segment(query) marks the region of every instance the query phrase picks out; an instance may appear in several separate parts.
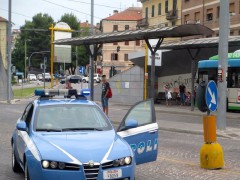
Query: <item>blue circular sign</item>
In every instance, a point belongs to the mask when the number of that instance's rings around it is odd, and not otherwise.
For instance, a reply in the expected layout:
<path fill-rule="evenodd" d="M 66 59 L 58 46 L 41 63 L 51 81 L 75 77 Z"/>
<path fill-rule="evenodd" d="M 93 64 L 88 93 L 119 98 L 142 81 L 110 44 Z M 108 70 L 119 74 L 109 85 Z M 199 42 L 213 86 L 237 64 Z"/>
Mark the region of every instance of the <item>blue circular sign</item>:
<path fill-rule="evenodd" d="M 207 84 L 205 96 L 206 104 L 209 110 L 212 112 L 216 111 L 218 104 L 218 93 L 217 86 L 215 82 L 211 80 L 210 82 L 209 80 L 208 86 Z"/>

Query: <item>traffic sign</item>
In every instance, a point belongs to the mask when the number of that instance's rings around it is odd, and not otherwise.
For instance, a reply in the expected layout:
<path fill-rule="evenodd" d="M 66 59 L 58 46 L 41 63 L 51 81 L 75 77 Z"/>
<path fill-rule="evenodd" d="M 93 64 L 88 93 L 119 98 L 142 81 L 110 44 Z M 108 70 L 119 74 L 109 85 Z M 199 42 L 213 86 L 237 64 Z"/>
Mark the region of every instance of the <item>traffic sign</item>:
<path fill-rule="evenodd" d="M 209 80 L 208 86 L 207 84 L 205 96 L 206 104 L 209 110 L 212 112 L 216 111 L 218 104 L 218 92 L 217 87 L 215 82 L 211 80 L 210 82 Z"/>
<path fill-rule="evenodd" d="M 85 72 L 85 67 L 84 66 L 80 66 L 79 68 L 79 72 L 80 74 L 84 74 Z"/>

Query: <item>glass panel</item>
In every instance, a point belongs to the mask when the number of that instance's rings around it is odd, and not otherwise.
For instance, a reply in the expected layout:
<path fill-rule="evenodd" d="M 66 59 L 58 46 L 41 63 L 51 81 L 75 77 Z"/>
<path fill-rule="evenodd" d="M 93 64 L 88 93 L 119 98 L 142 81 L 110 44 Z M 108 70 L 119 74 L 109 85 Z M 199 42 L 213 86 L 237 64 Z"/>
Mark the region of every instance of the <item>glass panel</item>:
<path fill-rule="evenodd" d="M 127 116 L 125 120 L 125 122 L 130 119 L 133 119 L 138 121 L 138 124 L 139 126 L 147 124 L 153 123 L 152 120 L 153 120 L 152 117 L 152 104 L 150 99 L 149 101 L 145 101 L 135 106 L 130 112 Z"/>
<path fill-rule="evenodd" d="M 100 111 L 99 109 L 94 106 L 74 105 L 59 105 L 55 106 L 51 105 L 52 106 L 48 106 L 40 107 L 38 110 L 36 114 L 35 119 L 34 129 L 55 129 L 76 128 L 94 128 L 102 130 L 107 130 L 111 129 L 111 125 L 109 123 Z"/>

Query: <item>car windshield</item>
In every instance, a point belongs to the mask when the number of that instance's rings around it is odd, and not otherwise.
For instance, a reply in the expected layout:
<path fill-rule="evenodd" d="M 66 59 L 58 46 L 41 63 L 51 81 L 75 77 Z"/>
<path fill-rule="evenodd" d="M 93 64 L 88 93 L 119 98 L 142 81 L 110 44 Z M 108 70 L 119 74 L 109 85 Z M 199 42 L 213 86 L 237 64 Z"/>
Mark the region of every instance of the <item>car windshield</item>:
<path fill-rule="evenodd" d="M 113 129 L 109 122 L 100 110 L 100 109 L 95 106 L 89 105 L 79 105 L 66 104 L 62 105 L 52 105 L 39 107 L 36 113 L 34 124 L 34 130 L 37 131 L 48 131 L 46 132 L 53 131 L 57 132 L 60 131 L 76 131 L 93 130 L 100 131 L 109 130 Z"/>

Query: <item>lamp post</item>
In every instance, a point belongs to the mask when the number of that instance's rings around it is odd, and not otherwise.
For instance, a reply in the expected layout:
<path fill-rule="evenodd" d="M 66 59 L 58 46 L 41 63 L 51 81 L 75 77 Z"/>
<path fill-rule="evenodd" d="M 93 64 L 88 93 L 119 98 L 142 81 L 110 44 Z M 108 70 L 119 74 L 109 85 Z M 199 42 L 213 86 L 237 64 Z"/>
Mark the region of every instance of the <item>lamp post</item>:
<path fill-rule="evenodd" d="M 26 80 L 26 68 L 27 54 L 27 42 L 28 42 L 32 41 L 29 39 L 25 39 L 25 47 L 24 45 L 25 49 L 25 58 L 24 65 L 25 63 L 24 68 L 24 73 L 25 71 L 24 77 Z"/>

